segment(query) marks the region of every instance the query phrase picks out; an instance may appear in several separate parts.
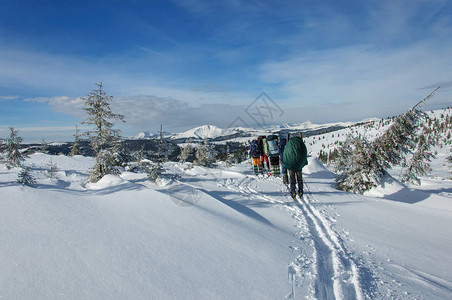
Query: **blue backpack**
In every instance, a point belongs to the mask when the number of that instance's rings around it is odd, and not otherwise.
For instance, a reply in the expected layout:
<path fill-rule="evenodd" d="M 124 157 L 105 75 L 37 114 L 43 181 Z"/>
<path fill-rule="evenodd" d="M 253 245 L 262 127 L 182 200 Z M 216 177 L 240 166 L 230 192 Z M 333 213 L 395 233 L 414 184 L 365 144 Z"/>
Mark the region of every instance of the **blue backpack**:
<path fill-rule="evenodd" d="M 254 158 L 259 158 L 261 155 L 261 153 L 258 140 L 252 140 L 250 144 L 250 155 Z"/>

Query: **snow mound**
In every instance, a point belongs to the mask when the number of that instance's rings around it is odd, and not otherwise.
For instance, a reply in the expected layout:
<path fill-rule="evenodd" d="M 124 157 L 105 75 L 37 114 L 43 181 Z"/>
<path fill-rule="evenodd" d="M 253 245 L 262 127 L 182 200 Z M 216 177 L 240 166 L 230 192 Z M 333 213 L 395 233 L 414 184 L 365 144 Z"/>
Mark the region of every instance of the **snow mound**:
<path fill-rule="evenodd" d="M 328 170 L 318 158 L 314 157 L 309 157 L 308 160 L 308 165 L 303 169 L 303 173 L 307 174 L 311 174 L 321 172 L 325 172 L 330 173 L 332 172 Z"/>
<path fill-rule="evenodd" d="M 87 189 L 96 190 L 98 190 L 117 186 L 126 183 L 127 181 L 117 176 L 108 174 L 101 178 L 98 182 L 94 183 L 88 183 L 86 186 Z"/>
<path fill-rule="evenodd" d="M 378 186 L 364 193 L 364 195 L 374 197 L 378 197 L 383 198 L 386 196 L 395 194 L 407 188 L 403 184 L 393 177 L 389 175 L 385 175 L 382 179 L 381 184 Z"/>

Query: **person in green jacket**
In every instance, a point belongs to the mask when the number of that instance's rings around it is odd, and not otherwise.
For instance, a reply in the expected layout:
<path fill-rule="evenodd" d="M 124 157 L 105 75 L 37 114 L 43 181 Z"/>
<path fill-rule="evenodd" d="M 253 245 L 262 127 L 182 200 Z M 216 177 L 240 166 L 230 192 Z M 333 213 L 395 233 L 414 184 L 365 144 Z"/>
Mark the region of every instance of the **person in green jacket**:
<path fill-rule="evenodd" d="M 287 169 L 289 173 L 290 192 L 291 196 L 295 199 L 297 194 L 296 191 L 296 185 L 298 185 L 298 194 L 301 199 L 303 194 L 303 189 L 302 168 L 308 164 L 307 157 L 307 149 L 305 144 L 303 141 L 301 132 L 299 136 L 293 137 L 288 140 L 284 150 L 283 157 L 284 164 Z"/>

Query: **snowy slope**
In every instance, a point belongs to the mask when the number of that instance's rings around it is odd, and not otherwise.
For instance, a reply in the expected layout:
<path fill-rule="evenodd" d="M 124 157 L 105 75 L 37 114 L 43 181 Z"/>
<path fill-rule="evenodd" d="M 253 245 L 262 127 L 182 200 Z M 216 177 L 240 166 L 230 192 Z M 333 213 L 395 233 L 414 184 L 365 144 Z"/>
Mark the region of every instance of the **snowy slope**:
<path fill-rule="evenodd" d="M 384 185 L 361 196 L 335 190 L 334 174 L 315 158 L 315 153 L 323 148 L 322 143 L 332 146 L 344 136 L 335 132 L 308 140 L 308 148 L 313 155 L 304 170 L 305 198 L 295 202 L 288 196 L 286 188 L 278 178 L 252 175 L 249 161 L 229 168 L 221 164 L 215 169 L 198 167 L 186 168 L 191 164 L 165 163 L 165 177 L 157 185 L 148 181 L 144 174 L 123 172 L 120 177 L 108 175 L 95 184 L 86 184 L 88 171 L 95 160 L 80 156 L 71 157 L 34 154 L 26 161 L 38 182 L 35 188 L 16 184 L 18 169 L 8 170 L 0 165 L 0 298 L 7 299 L 151 299 L 285 299 L 449 299 L 452 291 L 452 236 L 452 182 L 445 158 L 450 155 L 449 144 L 437 145 L 432 174 L 421 178 L 422 186 L 404 186 L 396 180 L 397 168 L 385 180 Z M 348 129 L 375 135 L 381 134 L 381 129 L 356 127 Z M 59 168 L 54 177 L 50 178 L 50 161 Z"/>
<path fill-rule="evenodd" d="M 290 247 L 294 239 L 292 229 L 295 223 L 279 209 L 272 209 L 265 205 L 255 207 L 239 194 L 217 186 L 215 179 L 219 176 L 224 180 L 234 180 L 248 176 L 232 170 L 217 173 L 201 168 L 191 169 L 186 176 L 182 169 L 180 183 L 170 183 L 162 188 L 149 183 L 144 175 L 125 173 L 121 178 L 106 176 L 99 183 L 83 186 L 83 179 L 92 159 L 85 159 L 84 165 L 77 156 L 73 164 L 78 166 L 74 171 L 68 157 L 52 157 L 52 161 L 60 167 L 59 180 L 46 178 L 42 172 L 51 157 L 36 153 L 28 162 L 33 164 L 38 183 L 36 188 L 13 184 L 16 171 L 1 170 L 0 179 L 0 225 L 2 229 L 0 248 L 0 297 L 7 299 L 51 299 L 61 297 L 72 299 L 111 299 L 188 298 L 192 299 L 221 297 L 240 298 L 284 298 L 290 290 L 290 284 L 287 280 L 287 262 L 294 258 Z M 186 203 L 186 195 L 192 195 L 194 190 L 199 192 L 193 200 L 195 206 Z"/>

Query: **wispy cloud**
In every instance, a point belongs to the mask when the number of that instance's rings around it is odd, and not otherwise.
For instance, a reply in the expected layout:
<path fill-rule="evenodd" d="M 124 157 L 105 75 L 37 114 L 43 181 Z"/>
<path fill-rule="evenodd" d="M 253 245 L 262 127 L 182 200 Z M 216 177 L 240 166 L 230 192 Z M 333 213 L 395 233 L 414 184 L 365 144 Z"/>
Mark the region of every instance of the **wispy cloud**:
<path fill-rule="evenodd" d="M 164 56 L 165 55 L 161 52 L 151 49 L 147 47 L 139 46 L 137 46 L 137 48 L 143 51 L 156 55 L 160 56 Z"/>
<path fill-rule="evenodd" d="M 134 96 L 115 97 L 111 104 L 112 110 L 125 116 L 126 125 L 122 126 L 127 133 L 133 134 L 139 131 L 146 130 L 151 130 L 163 124 L 168 128 L 176 130 L 185 129 L 206 124 L 213 124 L 226 127 L 231 123 L 236 116 L 243 112 L 246 106 L 231 102 L 211 103 L 205 101 L 201 103 L 195 103 L 174 99 L 176 98 L 161 97 L 150 95 L 138 95 Z M 73 98 L 65 96 L 60 97 L 36 98 L 26 99 L 26 101 L 45 103 L 51 106 L 53 110 L 69 115 L 77 117 L 81 121 L 85 118 L 85 114 L 83 110 L 83 100 L 80 98 Z M 217 91 L 204 91 L 201 93 L 214 94 Z"/>
<path fill-rule="evenodd" d="M 14 100 L 19 98 L 19 96 L 0 96 L 0 100 Z"/>
<path fill-rule="evenodd" d="M 372 47 L 355 47 L 331 50 L 306 54 L 293 57 L 284 61 L 268 63 L 262 66 L 262 80 L 272 83 L 277 83 L 285 94 L 289 102 L 310 106 L 316 104 L 334 104 L 350 102 L 360 102 L 373 107 L 374 102 L 386 107 L 388 113 L 392 111 L 394 113 L 399 111 L 401 103 L 408 103 L 417 99 L 423 94 L 416 89 L 452 78 L 452 70 L 447 66 L 452 65 L 452 58 L 448 53 L 452 52 L 452 44 L 445 48 L 438 49 L 427 44 L 421 43 L 408 48 L 390 51 L 381 51 Z M 355 109 L 356 116 L 362 116 L 362 110 Z"/>
<path fill-rule="evenodd" d="M 83 110 L 84 100 L 80 97 L 56 96 L 54 97 L 44 97 L 28 98 L 24 99 L 24 101 L 41 103 L 45 103 L 49 104 L 54 111 L 68 115 L 74 116 L 79 118 L 83 118 L 85 116 L 85 112 Z"/>
<path fill-rule="evenodd" d="M 434 84 L 426 86 L 419 88 L 421 90 L 431 90 L 437 88 L 435 87 L 439 87 L 442 89 L 440 90 L 448 89 L 452 88 L 452 81 L 448 81 L 446 82 L 438 82 Z"/>
<path fill-rule="evenodd" d="M 306 108 L 311 114 L 310 119 L 321 119 L 322 114 L 327 120 L 331 116 L 347 116 L 354 120 L 366 117 L 394 115 L 403 110 L 424 95 L 423 89 L 440 85 L 444 86 L 433 100 L 439 102 L 452 101 L 452 92 L 447 88 L 452 78 L 452 56 L 452 41 L 444 34 L 452 32 L 452 18 L 443 14 L 442 9 L 448 2 L 436 0 L 433 6 L 425 1 L 379 1 L 366 4 L 360 8 L 363 12 L 359 19 L 354 19 L 340 12 L 328 10 L 318 12 L 315 16 L 324 16 L 318 20 L 307 14 L 304 19 L 310 27 L 309 36 L 300 35 L 310 41 L 315 33 L 318 39 L 330 41 L 326 44 L 316 43 L 316 48 L 290 42 L 291 54 L 275 59 L 269 60 L 261 65 L 261 80 L 266 83 L 276 85 L 286 99 L 286 103 Z M 361 24 L 360 29 L 351 29 L 358 20 Z M 332 22 L 322 22 L 326 16 L 331 16 Z M 335 36 L 339 36 L 342 40 L 334 41 Z"/>

